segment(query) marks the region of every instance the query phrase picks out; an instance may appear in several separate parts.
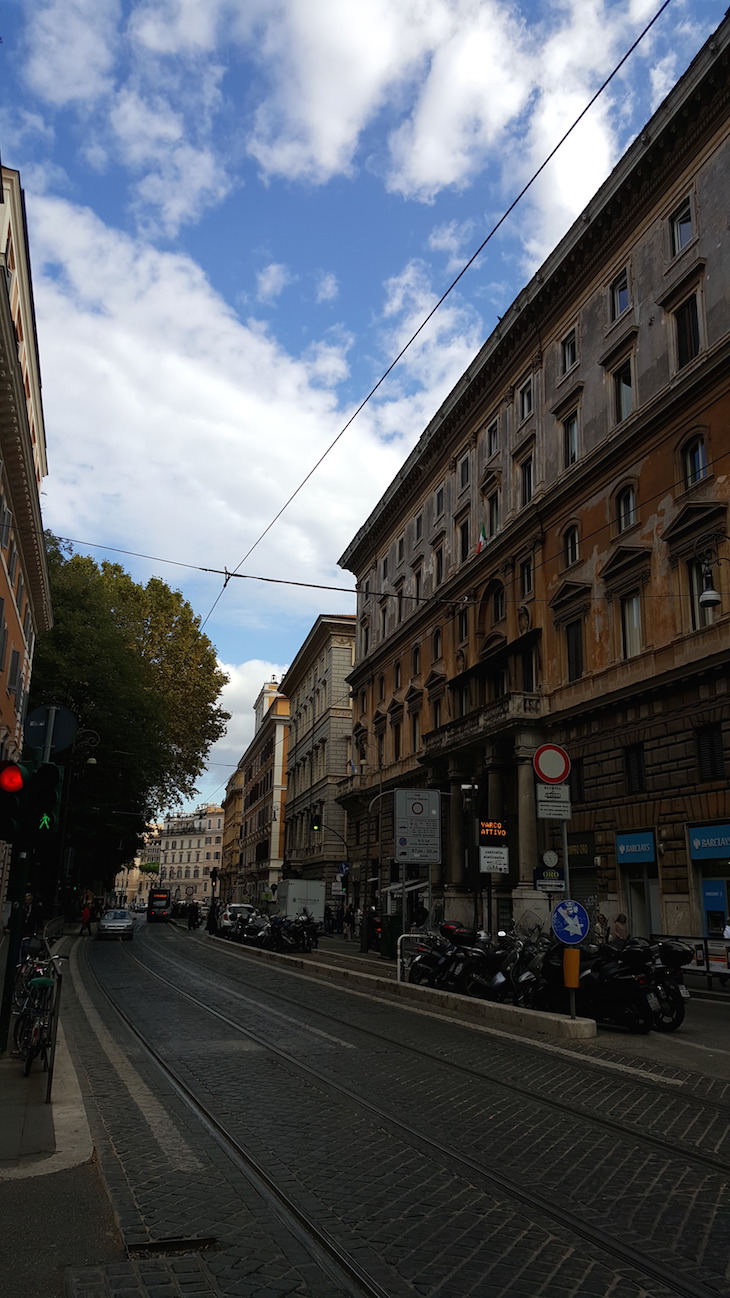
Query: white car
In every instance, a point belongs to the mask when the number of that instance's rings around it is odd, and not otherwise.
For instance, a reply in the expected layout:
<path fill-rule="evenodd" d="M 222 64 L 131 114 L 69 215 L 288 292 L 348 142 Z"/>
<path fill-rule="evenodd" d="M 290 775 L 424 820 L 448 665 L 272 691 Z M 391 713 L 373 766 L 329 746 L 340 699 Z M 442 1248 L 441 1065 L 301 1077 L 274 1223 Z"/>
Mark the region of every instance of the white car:
<path fill-rule="evenodd" d="M 218 925 L 219 931 L 222 936 L 228 936 L 234 927 L 239 917 L 250 915 L 255 908 L 252 905 L 243 903 L 229 903 L 221 913 L 218 920 Z"/>

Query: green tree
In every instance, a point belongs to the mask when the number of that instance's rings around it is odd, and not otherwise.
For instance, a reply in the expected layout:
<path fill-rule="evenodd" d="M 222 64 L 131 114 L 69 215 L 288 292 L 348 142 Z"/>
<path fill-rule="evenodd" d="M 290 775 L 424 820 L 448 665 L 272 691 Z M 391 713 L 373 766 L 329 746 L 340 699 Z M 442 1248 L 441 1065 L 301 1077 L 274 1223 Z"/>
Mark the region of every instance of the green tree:
<path fill-rule="evenodd" d="M 77 717 L 80 731 L 90 730 L 100 737 L 92 752 L 79 740 L 73 753 L 58 759 L 70 763 L 66 842 L 74 849 L 79 881 L 86 886 L 95 878 L 109 885 L 119 866 L 133 857 L 146 824 L 160 811 L 192 796 L 211 745 L 223 734 L 229 715 L 216 704 L 227 678 L 218 667 L 214 646 L 200 630 L 200 620 L 182 596 L 156 577 L 143 586 L 134 582 L 121 566 L 66 552 L 55 537 L 48 535 L 47 548 L 54 618 L 53 630 L 39 637 L 32 674 L 30 707 L 51 703 L 67 706 Z M 87 765 L 88 756 L 94 756 L 96 765 Z"/>

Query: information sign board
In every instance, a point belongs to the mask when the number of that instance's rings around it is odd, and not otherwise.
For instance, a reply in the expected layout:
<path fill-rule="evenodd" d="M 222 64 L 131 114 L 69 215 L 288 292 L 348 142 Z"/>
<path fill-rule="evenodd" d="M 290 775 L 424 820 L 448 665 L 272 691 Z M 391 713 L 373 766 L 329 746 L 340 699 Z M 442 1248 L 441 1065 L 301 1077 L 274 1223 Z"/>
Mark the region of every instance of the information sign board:
<path fill-rule="evenodd" d="M 545 865 L 534 869 L 534 885 L 536 890 L 556 894 L 565 892 L 565 882 L 564 871 L 561 867 Z"/>
<path fill-rule="evenodd" d="M 480 873 L 509 873 L 509 849 L 505 846 L 480 846 L 479 851 Z"/>
<path fill-rule="evenodd" d="M 409 790 L 395 790 L 395 856 L 398 861 L 416 863 L 441 863 L 441 832 L 440 793 L 436 790 Z"/>
<path fill-rule="evenodd" d="M 563 784 L 545 784 L 537 783 L 537 817 L 541 819 L 570 819 L 572 814 L 569 785 Z"/>

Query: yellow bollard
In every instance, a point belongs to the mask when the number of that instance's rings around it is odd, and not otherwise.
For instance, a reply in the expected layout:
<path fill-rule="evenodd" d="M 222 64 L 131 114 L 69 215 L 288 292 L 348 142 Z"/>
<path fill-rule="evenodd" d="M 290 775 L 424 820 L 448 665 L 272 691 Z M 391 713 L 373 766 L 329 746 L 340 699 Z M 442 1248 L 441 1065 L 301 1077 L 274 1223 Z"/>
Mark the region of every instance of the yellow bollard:
<path fill-rule="evenodd" d="M 564 984 L 566 988 L 570 988 L 577 989 L 580 985 L 580 950 L 576 947 L 565 947 L 563 954 L 563 966 Z"/>

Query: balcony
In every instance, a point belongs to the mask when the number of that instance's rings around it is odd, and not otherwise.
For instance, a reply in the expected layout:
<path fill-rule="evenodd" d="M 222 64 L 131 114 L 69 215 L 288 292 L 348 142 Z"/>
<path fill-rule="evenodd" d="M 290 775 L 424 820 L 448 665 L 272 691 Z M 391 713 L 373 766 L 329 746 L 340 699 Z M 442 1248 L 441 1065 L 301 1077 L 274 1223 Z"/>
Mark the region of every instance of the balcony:
<path fill-rule="evenodd" d="M 540 694 L 512 692 L 423 736 L 425 760 L 441 757 L 482 741 L 489 736 L 508 730 L 512 727 L 539 719 L 542 714 L 542 698 Z"/>

